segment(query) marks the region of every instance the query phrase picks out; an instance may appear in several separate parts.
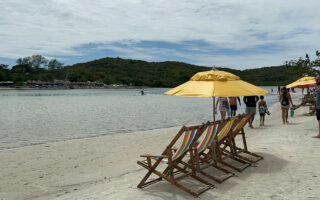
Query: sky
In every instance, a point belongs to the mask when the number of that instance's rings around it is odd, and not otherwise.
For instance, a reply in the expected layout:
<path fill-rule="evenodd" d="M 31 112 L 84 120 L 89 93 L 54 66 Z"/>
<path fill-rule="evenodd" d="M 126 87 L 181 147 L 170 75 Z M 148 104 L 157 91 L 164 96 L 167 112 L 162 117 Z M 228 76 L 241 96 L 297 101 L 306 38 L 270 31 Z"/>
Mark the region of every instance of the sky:
<path fill-rule="evenodd" d="M 307 52 L 313 59 L 316 50 L 320 50 L 320 22 L 320 0 L 222 0 L 218 1 L 208 0 L 82 0 L 0 0 L 0 64 L 14 65 L 17 58 L 40 54 L 50 59 L 55 58 L 67 65 L 83 62 L 106 57 L 119 57 L 127 59 L 136 59 L 154 62 L 167 61 L 179 61 L 204 66 L 230 67 L 236 69 L 245 69 L 279 65 L 289 60 L 294 60 L 304 56 Z"/>

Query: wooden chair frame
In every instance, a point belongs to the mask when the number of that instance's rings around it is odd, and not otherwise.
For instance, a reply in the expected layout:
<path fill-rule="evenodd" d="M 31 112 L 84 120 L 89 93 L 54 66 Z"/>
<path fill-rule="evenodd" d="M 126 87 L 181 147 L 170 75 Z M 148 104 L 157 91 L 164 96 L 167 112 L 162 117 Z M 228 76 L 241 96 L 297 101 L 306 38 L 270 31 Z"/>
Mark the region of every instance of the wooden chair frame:
<path fill-rule="evenodd" d="M 234 117 L 227 119 L 229 120 L 233 120 L 233 122 L 231 128 L 226 132 L 221 133 L 221 137 L 218 133 L 215 143 L 218 160 L 218 162 L 222 164 L 239 172 L 243 171 L 243 170 L 251 165 L 251 163 L 240 158 L 236 156 L 234 150 L 235 148 L 232 142 L 232 131 L 238 124 L 241 120 L 243 116 L 236 116 L 238 117 Z M 223 160 L 229 158 L 242 164 L 240 167 L 235 166 Z M 226 149 L 229 148 L 229 150 Z M 230 152 L 232 153 L 227 153 Z"/>
<path fill-rule="evenodd" d="M 231 135 L 231 138 L 233 146 L 233 151 L 231 152 L 234 156 L 238 157 L 243 160 L 247 161 L 253 164 L 263 159 L 263 156 L 261 156 L 252 152 L 249 151 L 247 145 L 245 133 L 244 128 L 247 123 L 253 115 L 244 114 L 242 117 L 242 120 L 246 120 L 245 123 L 241 124 L 241 126 L 239 127 L 235 127 L 232 131 L 230 135 Z M 235 139 L 240 133 L 242 137 L 242 140 L 243 148 L 238 147 L 235 141 L 236 141 Z M 242 153 L 243 153 L 247 154 L 256 158 L 255 160 L 239 155 Z"/>
<path fill-rule="evenodd" d="M 187 127 L 183 126 L 177 134 L 166 148 L 161 155 L 151 155 L 147 154 L 145 155 L 141 155 L 141 157 L 144 157 L 148 160 L 144 161 L 137 161 L 137 163 L 148 170 L 147 174 L 143 178 L 140 182 L 137 187 L 142 188 L 152 184 L 160 181 L 163 179 L 167 181 L 188 193 L 192 195 L 197 197 L 202 193 L 214 187 L 214 185 L 208 182 L 202 178 L 197 175 L 194 170 L 189 171 L 178 165 L 182 163 L 184 167 L 186 162 L 181 161 L 186 156 L 187 151 L 183 152 L 183 154 L 178 158 L 174 160 L 172 158 L 174 149 L 173 146 L 178 140 L 186 131 L 193 130 L 197 129 L 197 131 L 194 138 L 195 138 L 204 131 L 204 125 L 199 125 L 201 126 L 197 126 Z M 185 186 L 178 182 L 180 180 L 188 176 L 189 176 L 202 183 L 206 185 L 200 189 L 195 191 Z M 160 163 L 163 158 L 168 159 L 167 166 L 164 171 L 160 171 L 156 169 Z M 152 173 L 160 177 L 153 180 L 147 181 Z M 151 159 L 154 158 L 158 158 L 156 162 L 152 164 Z M 190 147 L 194 139 L 190 143 L 189 150 L 190 152 Z M 184 175 L 177 176 L 180 172 Z"/>
<path fill-rule="evenodd" d="M 195 142 L 192 146 L 192 150 L 193 154 L 191 157 L 195 157 L 189 161 L 192 161 L 191 165 L 193 166 L 193 170 L 219 183 L 221 183 L 231 177 L 235 174 L 222 167 L 217 165 L 217 159 L 216 152 L 214 146 L 214 141 L 217 136 L 217 135 L 225 125 L 228 122 L 218 121 L 216 122 L 207 122 L 204 128 L 206 130 L 212 125 L 216 126 L 217 129 L 213 139 L 214 140 L 201 150 L 198 150 L 198 146 L 199 142 Z M 209 167 L 213 167 L 218 170 L 224 172 L 224 174 L 218 177 L 204 172 L 204 168 L 205 169 Z M 207 151 L 207 153 L 204 152 Z"/>
<path fill-rule="evenodd" d="M 227 142 L 227 147 L 230 147 L 230 151 L 233 149 L 232 144 L 230 140 L 226 140 L 226 138 L 230 138 L 229 134 L 232 129 L 233 128 L 236 121 L 239 120 L 238 117 L 228 118 L 227 120 L 223 121 L 220 122 L 219 127 L 218 133 L 215 135 L 214 140 L 206 152 L 203 152 L 197 156 L 200 162 L 209 164 L 210 165 L 225 172 L 226 177 L 222 176 L 220 180 L 216 181 L 221 182 L 223 181 L 230 177 L 233 173 L 221 166 L 225 166 L 227 167 L 238 171 L 242 171 L 242 170 L 250 165 L 249 163 L 235 157 L 231 155 L 229 155 L 223 152 L 223 150 L 220 146 L 225 143 Z M 234 166 L 224 161 L 226 158 L 230 158 L 243 164 L 243 166 L 239 167 Z M 220 137 L 224 137 L 219 139 L 219 135 L 220 133 Z M 210 122 L 213 123 L 215 122 Z"/>

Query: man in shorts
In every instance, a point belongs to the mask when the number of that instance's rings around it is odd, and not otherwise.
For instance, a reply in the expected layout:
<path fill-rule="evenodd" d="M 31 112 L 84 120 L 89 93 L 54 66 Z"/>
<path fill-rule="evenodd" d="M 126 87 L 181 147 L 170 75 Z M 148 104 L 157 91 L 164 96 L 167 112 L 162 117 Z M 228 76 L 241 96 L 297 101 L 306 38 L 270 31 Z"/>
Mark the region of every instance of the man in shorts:
<path fill-rule="evenodd" d="M 313 137 L 316 138 L 320 138 L 320 76 L 317 76 L 316 79 L 316 84 L 317 86 L 315 87 L 316 101 L 316 116 L 318 121 L 319 131 L 318 135 Z"/>
<path fill-rule="evenodd" d="M 229 97 L 229 103 L 231 111 L 231 117 L 232 117 L 236 116 L 237 106 L 237 100 L 238 100 L 240 107 L 241 105 L 240 98 L 238 97 Z"/>
<path fill-rule="evenodd" d="M 257 96 L 245 96 L 243 99 L 243 100 L 246 105 L 246 114 L 251 114 L 252 116 L 250 120 L 249 121 L 249 127 L 252 128 L 253 128 L 252 124 L 254 119 L 254 115 L 256 114 L 256 105 L 259 100 L 259 97 Z"/>

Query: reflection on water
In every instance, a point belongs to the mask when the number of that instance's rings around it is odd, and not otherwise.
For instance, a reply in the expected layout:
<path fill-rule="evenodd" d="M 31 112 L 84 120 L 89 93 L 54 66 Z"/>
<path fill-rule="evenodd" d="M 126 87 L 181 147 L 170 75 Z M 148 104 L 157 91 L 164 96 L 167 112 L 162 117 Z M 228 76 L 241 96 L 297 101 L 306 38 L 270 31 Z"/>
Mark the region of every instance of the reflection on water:
<path fill-rule="evenodd" d="M 0 91 L 0 103 L 1 107 L 0 120 L 0 149 L 22 146 L 53 141 L 95 136 L 100 135 L 121 133 L 160 128 L 201 123 L 212 119 L 212 98 L 173 97 L 162 94 L 169 89 L 144 89 L 145 95 L 141 96 L 140 89 L 120 89 L 116 90 L 108 89 L 89 90 L 4 90 Z M 274 94 L 265 96 L 268 103 L 277 101 L 276 92 L 276 88 L 272 86 Z M 240 108 L 241 113 L 244 109 L 244 104 Z M 272 87 L 264 87 L 270 91 Z"/>

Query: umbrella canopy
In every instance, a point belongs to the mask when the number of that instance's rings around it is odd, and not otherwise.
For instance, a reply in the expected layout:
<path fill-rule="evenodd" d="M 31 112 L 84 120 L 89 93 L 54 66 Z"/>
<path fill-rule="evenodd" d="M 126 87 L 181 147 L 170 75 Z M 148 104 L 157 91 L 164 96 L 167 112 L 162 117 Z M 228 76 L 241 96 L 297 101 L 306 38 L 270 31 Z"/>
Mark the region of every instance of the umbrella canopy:
<path fill-rule="evenodd" d="M 225 71 L 220 71 L 216 69 L 211 69 L 213 70 L 198 73 L 193 76 L 189 81 L 164 93 L 167 95 L 180 96 L 203 97 L 224 97 L 245 96 L 264 95 L 270 92 L 266 90 L 261 88 L 241 80 L 240 81 L 240 77 Z"/>
<path fill-rule="evenodd" d="M 286 86 L 288 88 L 305 88 L 314 87 L 316 86 L 316 82 L 315 77 L 311 77 L 307 75 L 306 75 L 302 78 L 301 78 L 294 82 Z"/>
<path fill-rule="evenodd" d="M 200 72 L 194 75 L 189 81 L 164 93 L 167 95 L 179 96 L 200 97 L 213 97 L 213 119 L 215 122 L 215 97 L 224 97 L 247 96 L 264 95 L 270 92 L 266 90 L 261 88 L 241 80 L 240 81 L 240 77 L 225 71 L 220 71 L 214 68 L 209 71 Z"/>

